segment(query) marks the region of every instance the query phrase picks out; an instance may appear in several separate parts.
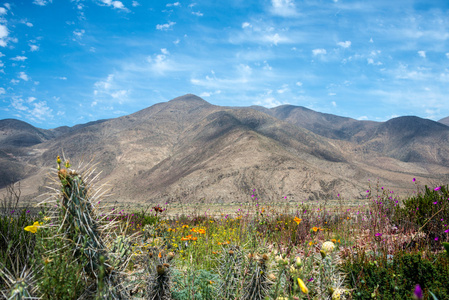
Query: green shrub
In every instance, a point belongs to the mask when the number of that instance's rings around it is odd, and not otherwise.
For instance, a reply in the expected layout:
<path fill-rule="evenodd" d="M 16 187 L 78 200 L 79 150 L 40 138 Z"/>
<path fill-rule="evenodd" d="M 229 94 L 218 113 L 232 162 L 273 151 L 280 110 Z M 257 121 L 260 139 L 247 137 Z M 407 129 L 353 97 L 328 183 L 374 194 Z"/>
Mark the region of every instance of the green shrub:
<path fill-rule="evenodd" d="M 449 285 L 447 284 L 449 276 L 449 259 L 444 253 L 434 254 L 426 254 L 426 258 L 422 258 L 424 254 L 419 252 L 413 253 L 397 252 L 393 258 L 385 255 L 383 256 L 371 257 L 363 254 L 351 261 L 346 261 L 343 265 L 344 272 L 347 273 L 348 283 L 348 287 L 355 290 L 353 294 L 354 299 L 372 299 L 377 297 L 377 299 L 411 299 L 413 295 L 413 290 L 418 283 L 424 291 L 424 299 L 430 299 L 429 290 L 440 300 L 449 299 Z"/>
<path fill-rule="evenodd" d="M 446 228 L 442 225 L 447 224 L 447 216 L 449 216 L 449 191 L 447 186 L 442 186 L 435 189 L 429 189 L 426 185 L 424 193 L 420 193 L 403 201 L 403 205 L 396 213 L 393 221 L 402 226 L 410 226 L 414 229 L 421 229 L 422 232 L 426 234 L 430 242 L 439 248 L 441 241 L 444 241 L 447 236 L 444 232 Z"/>
<path fill-rule="evenodd" d="M 189 270 L 187 274 L 183 274 L 179 271 L 174 271 L 172 275 L 173 285 L 172 295 L 175 300 L 185 300 L 189 299 L 200 300 L 207 300 L 218 299 L 218 295 L 217 295 L 214 287 L 219 284 L 219 280 L 218 275 L 206 270 L 201 269 L 197 271 Z"/>
<path fill-rule="evenodd" d="M 39 291 L 42 299 L 77 299 L 84 291 L 86 287 L 83 278 L 83 266 L 86 262 L 85 257 L 79 257 L 85 261 L 81 263 L 73 257 L 73 252 L 67 242 L 60 237 L 54 237 L 55 231 L 50 228 L 42 228 L 36 235 L 36 245 L 34 253 L 34 261 L 35 271 L 37 275 Z M 48 251 L 49 248 L 53 251 Z"/>

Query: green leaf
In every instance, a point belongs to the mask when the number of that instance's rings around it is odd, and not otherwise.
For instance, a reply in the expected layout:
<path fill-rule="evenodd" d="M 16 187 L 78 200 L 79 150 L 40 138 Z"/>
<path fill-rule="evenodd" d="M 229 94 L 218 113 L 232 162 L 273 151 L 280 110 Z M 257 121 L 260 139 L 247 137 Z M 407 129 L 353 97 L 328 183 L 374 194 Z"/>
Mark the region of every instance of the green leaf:
<path fill-rule="evenodd" d="M 448 257 L 449 255 L 449 243 L 448 242 L 444 242 L 442 243 L 444 247 L 446 249 L 446 253 Z"/>
<path fill-rule="evenodd" d="M 438 299 L 430 290 L 429 292 L 432 296 L 434 300 L 438 300 Z M 449 246 L 449 243 L 445 243 L 448 244 Z"/>

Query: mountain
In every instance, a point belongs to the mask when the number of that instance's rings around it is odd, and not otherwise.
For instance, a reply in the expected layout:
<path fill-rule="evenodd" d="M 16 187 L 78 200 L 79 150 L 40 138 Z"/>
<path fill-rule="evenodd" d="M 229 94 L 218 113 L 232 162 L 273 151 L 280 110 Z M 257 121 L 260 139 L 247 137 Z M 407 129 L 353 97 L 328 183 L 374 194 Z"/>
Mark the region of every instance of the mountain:
<path fill-rule="evenodd" d="M 449 127 L 441 123 L 430 120 L 412 116 L 398 117 L 385 122 L 362 121 L 330 114 L 321 113 L 302 107 L 290 105 L 284 105 L 269 109 L 258 106 L 251 107 L 257 110 L 262 111 L 279 119 L 309 130 L 321 136 L 333 139 L 348 141 L 358 145 L 362 151 L 371 150 L 384 156 L 394 158 L 406 162 L 410 162 L 440 164 L 449 167 Z"/>
<path fill-rule="evenodd" d="M 258 106 L 251 106 L 251 108 L 267 113 L 281 120 L 286 121 L 295 125 L 309 130 L 319 135 L 329 138 L 349 141 L 359 143 L 368 139 L 370 134 L 379 123 L 371 121 L 360 121 L 350 118 L 337 116 L 332 114 L 320 113 L 303 107 L 290 105 L 283 105 L 269 109 Z"/>
<path fill-rule="evenodd" d="M 441 119 L 437 122 L 439 122 L 445 125 L 449 126 L 449 115 L 448 117 Z"/>
<path fill-rule="evenodd" d="M 439 180 L 449 173 L 449 169 L 444 159 L 446 126 L 437 127 L 427 120 L 406 118 L 382 123 L 361 121 L 335 116 L 322 114 L 301 108 L 286 106 L 270 109 L 255 107 L 240 108 L 215 106 L 194 95 L 185 95 L 164 103 L 159 103 L 130 115 L 68 128 L 62 127 L 42 132 L 43 136 L 40 142 L 27 146 L 18 146 L 14 157 L 7 154 L 0 156 L 0 169 L 9 162 L 9 167 L 2 176 L 12 175 L 14 170 L 23 170 L 15 177 L 22 179 L 23 195 L 31 200 L 39 194 L 42 186 L 46 184 L 46 175 L 55 165 L 55 157 L 63 154 L 71 160 L 75 168 L 79 162 L 91 160 L 101 172 L 100 179 L 110 184 L 115 198 L 121 202 L 174 202 L 197 203 L 201 201 L 216 203 L 248 202 L 253 188 L 264 201 L 273 201 L 288 196 L 287 201 L 298 201 L 335 198 L 337 192 L 348 198 L 362 198 L 368 179 L 377 177 L 388 187 L 407 192 L 414 188 L 411 178 L 415 177 L 425 180 Z M 437 139 L 441 139 L 436 147 L 429 146 L 417 156 L 402 157 L 401 147 L 407 147 L 409 152 L 425 142 L 432 144 Z"/>

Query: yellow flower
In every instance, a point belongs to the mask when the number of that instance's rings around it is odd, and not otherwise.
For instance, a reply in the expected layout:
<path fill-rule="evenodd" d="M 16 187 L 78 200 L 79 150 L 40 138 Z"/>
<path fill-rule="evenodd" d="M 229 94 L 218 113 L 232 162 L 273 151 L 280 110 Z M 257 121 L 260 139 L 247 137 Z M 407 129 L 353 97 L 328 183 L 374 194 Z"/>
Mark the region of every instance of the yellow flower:
<path fill-rule="evenodd" d="M 303 219 L 301 219 L 297 217 L 295 217 L 293 221 L 297 223 L 299 225 L 302 220 Z"/>
<path fill-rule="evenodd" d="M 206 230 L 204 229 L 199 229 L 197 232 L 201 234 L 205 234 L 206 232 Z"/>
<path fill-rule="evenodd" d="M 314 227 L 311 229 L 315 232 L 319 230 L 319 228 L 318 227 Z"/>
<path fill-rule="evenodd" d="M 184 229 L 185 228 L 189 228 L 189 226 L 187 225 L 183 225 L 182 228 Z"/>
<path fill-rule="evenodd" d="M 46 216 L 42 219 L 45 221 L 49 221 L 50 219 L 51 218 Z"/>
<path fill-rule="evenodd" d="M 39 226 L 40 228 L 40 225 L 38 221 L 37 221 L 32 225 L 28 226 L 23 229 L 26 231 L 30 231 L 28 232 L 36 233 L 38 228 Z"/>
<path fill-rule="evenodd" d="M 308 294 L 309 290 L 308 292 L 308 289 L 304 283 L 300 278 L 297 279 L 298 283 L 299 287 L 300 287 L 302 292 L 306 294 Z"/>

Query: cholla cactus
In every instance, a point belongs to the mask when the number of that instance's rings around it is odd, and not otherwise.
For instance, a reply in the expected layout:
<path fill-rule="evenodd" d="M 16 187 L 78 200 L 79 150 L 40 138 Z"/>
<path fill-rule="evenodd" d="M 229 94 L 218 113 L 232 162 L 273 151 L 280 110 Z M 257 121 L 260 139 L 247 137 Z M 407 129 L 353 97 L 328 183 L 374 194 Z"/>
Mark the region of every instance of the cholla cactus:
<path fill-rule="evenodd" d="M 256 254 L 249 254 L 248 257 L 250 261 L 249 263 L 250 275 L 246 281 L 244 294 L 242 299 L 246 299 L 259 300 L 266 299 L 267 295 L 268 295 L 273 282 L 270 277 L 268 266 L 268 262 L 269 258 L 267 254 L 260 256 Z"/>
<path fill-rule="evenodd" d="M 237 296 L 239 287 L 243 276 L 243 271 L 244 256 L 242 252 L 238 246 L 229 245 L 228 247 L 224 247 L 218 259 L 217 270 L 220 279 L 220 283 L 216 287 L 218 294 L 221 295 L 221 299 L 233 299 Z"/>
<path fill-rule="evenodd" d="M 331 242 L 325 242 L 322 246 L 319 255 L 313 257 L 314 261 L 312 270 L 311 271 L 311 275 L 313 278 L 312 284 L 313 294 L 319 297 L 319 299 L 330 299 L 335 296 L 340 295 L 337 297 L 350 297 L 349 291 L 342 288 L 344 284 L 345 275 L 339 270 L 340 258 L 333 252 L 335 245 Z M 344 300 L 349 298 L 340 298 Z"/>
<path fill-rule="evenodd" d="M 19 275 L 14 276 L 5 268 L 0 264 L 0 276 L 4 278 L 8 288 L 7 290 L 1 292 L 6 299 L 11 300 L 33 299 L 32 295 L 36 293 L 37 289 L 36 287 L 36 283 L 33 272 L 25 267 Z"/>
<path fill-rule="evenodd" d="M 149 299 L 154 300 L 167 300 L 171 299 L 171 279 L 170 279 L 172 268 L 171 262 L 174 257 L 174 252 L 169 252 L 167 253 L 163 250 L 156 248 L 154 248 L 149 251 L 149 265 L 148 269 L 149 273 L 148 282 L 148 287 L 147 291 Z"/>
<path fill-rule="evenodd" d="M 131 253 L 125 245 L 125 240 L 117 240 L 111 254 L 107 246 L 111 244 L 112 232 L 113 228 L 117 226 L 119 222 L 113 221 L 104 222 L 108 219 L 114 219 L 113 212 L 100 214 L 99 205 L 106 192 L 100 185 L 99 189 L 94 183 L 98 175 L 94 176 L 95 170 L 94 166 L 84 165 L 79 165 L 80 173 L 70 168 L 70 162 L 66 159 L 65 166 L 61 166 L 61 160 L 58 155 L 57 161 L 58 179 L 59 188 L 55 189 L 55 196 L 47 199 L 40 204 L 58 204 L 48 213 L 53 214 L 54 223 L 53 227 L 57 228 L 57 237 L 69 242 L 74 254 L 74 260 L 80 257 L 86 258 L 88 262 L 83 265 L 84 271 L 91 282 L 90 287 L 85 293 L 84 297 L 90 297 L 96 294 L 97 298 L 108 299 L 116 299 L 125 297 L 123 286 L 124 281 L 120 274 L 124 270 L 124 266 L 121 262 L 127 261 Z M 98 291 L 92 290 L 98 287 Z"/>

